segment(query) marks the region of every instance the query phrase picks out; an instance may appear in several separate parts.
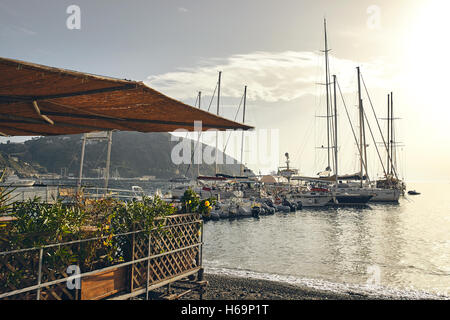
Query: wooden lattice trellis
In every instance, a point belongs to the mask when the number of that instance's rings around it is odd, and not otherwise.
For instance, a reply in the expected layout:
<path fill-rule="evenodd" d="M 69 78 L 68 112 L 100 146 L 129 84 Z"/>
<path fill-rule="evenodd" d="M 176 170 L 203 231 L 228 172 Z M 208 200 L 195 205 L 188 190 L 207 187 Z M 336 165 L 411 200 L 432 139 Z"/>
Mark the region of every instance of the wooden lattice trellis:
<path fill-rule="evenodd" d="M 141 289 L 147 285 L 153 285 L 192 270 L 200 266 L 201 221 L 199 214 L 179 214 L 154 221 L 155 227 L 149 234 L 133 235 L 132 248 L 133 261 L 147 257 L 151 257 L 148 261 L 138 262 L 133 264 L 131 274 L 131 292 Z"/>
<path fill-rule="evenodd" d="M 0 293 L 22 289 L 36 284 L 38 279 L 39 259 L 39 250 L 31 250 L 5 256 L 0 256 L 0 281 L 6 285 L 0 291 Z M 41 288 L 39 298 L 41 300 L 73 300 L 77 298 L 77 292 L 73 290 L 68 290 L 65 282 L 63 282 Z M 68 276 L 64 269 L 60 268 L 56 270 L 50 267 L 52 265 L 46 259 L 46 250 L 54 250 L 54 248 L 43 249 L 43 261 L 41 267 L 41 283 L 57 280 Z M 32 290 L 6 298 L 10 300 L 37 300 L 37 290 Z M 15 274 L 19 275 L 20 281 L 15 284 L 14 277 Z M 10 275 L 8 280 L 8 275 Z"/>
<path fill-rule="evenodd" d="M 131 253 L 131 259 L 116 275 L 120 276 L 119 282 L 123 282 L 124 286 L 114 286 L 114 290 L 95 296 L 96 292 L 91 291 L 89 296 L 100 298 L 119 292 L 127 291 L 132 294 L 145 288 L 156 287 L 169 283 L 186 276 L 199 272 L 198 280 L 201 280 L 202 268 L 201 269 L 202 221 L 199 214 L 179 214 L 156 219 L 150 232 L 143 230 L 142 226 L 136 225 L 135 230 L 131 235 L 122 235 L 128 241 L 124 241 L 126 250 Z M 68 289 L 65 278 L 69 277 L 64 266 L 73 265 L 77 261 L 58 260 L 56 264 L 52 262 L 55 257 L 59 257 L 55 251 L 64 248 L 67 257 L 75 257 L 82 258 L 79 256 L 81 245 L 91 245 L 91 240 L 82 244 L 76 241 L 39 248 L 32 248 L 12 254 L 0 255 L 0 284 L 7 284 L 0 287 L 0 294 L 23 289 L 28 291 L 7 296 L 3 299 L 36 300 L 75 300 L 83 297 L 83 286 L 79 289 Z M 91 271 L 100 276 L 103 269 L 81 270 L 87 272 Z M 14 273 L 19 273 L 20 282 L 14 284 Z M 39 283 L 44 286 L 39 289 L 25 289 L 34 286 Z M 46 285 L 50 282 L 58 282 L 52 284 Z M 109 286 L 105 282 L 105 288 Z"/>
<path fill-rule="evenodd" d="M 1 285 L 0 289 L 0 293 L 17 290 L 36 284 L 37 279 L 38 259 L 36 252 L 25 252 L 13 255 L 0 256 L 0 281 Z M 36 291 L 32 291 L 5 298 L 8 300 L 14 300 L 18 299 L 23 300 L 36 300 Z M 15 279 L 20 278 L 20 281 Z"/>

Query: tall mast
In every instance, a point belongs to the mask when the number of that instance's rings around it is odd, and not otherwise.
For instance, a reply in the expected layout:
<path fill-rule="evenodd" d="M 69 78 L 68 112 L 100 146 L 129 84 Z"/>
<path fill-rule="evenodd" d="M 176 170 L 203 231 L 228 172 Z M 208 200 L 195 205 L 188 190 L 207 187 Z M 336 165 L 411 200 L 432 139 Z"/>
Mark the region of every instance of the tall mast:
<path fill-rule="evenodd" d="M 244 139 L 244 132 L 242 129 L 241 136 L 241 156 L 240 160 L 241 164 L 240 175 L 243 176 L 244 167 L 243 160 Z M 243 114 L 243 125 L 245 122 L 245 118 L 246 104 L 246 100 L 247 86 L 245 86 L 244 89 L 244 95 Z"/>
<path fill-rule="evenodd" d="M 327 168 L 330 168 L 330 111 L 329 84 L 329 72 L 328 51 L 329 51 L 328 46 L 327 38 L 326 19 L 324 19 L 324 25 L 325 51 L 324 49 L 325 57 L 325 74 L 326 95 L 327 117 L 327 157 L 328 161 L 327 164 L 328 164 Z"/>
<path fill-rule="evenodd" d="M 390 97 L 391 101 L 390 106 L 391 109 L 390 114 L 390 128 L 391 132 L 390 137 L 390 148 L 391 148 L 390 152 L 392 163 L 391 170 L 391 174 L 392 176 L 395 159 L 394 156 L 394 130 L 393 123 L 394 119 L 393 112 L 393 92 L 391 92 L 391 96 Z"/>
<path fill-rule="evenodd" d="M 218 89 L 217 106 L 217 115 L 219 115 L 220 97 L 221 76 L 222 71 L 219 71 L 218 85 Z M 215 174 L 218 174 L 218 131 L 216 131 L 216 143 L 215 162 Z"/>
<path fill-rule="evenodd" d="M 388 157 L 387 162 L 387 174 L 389 174 L 391 173 L 389 169 L 390 167 L 390 141 L 391 131 L 390 127 L 391 119 L 391 94 L 388 94 L 388 112 L 387 125 L 388 129 L 387 148 L 387 153 Z"/>
<path fill-rule="evenodd" d="M 201 91 L 199 91 L 198 94 L 198 108 L 201 109 Z M 198 158 L 197 161 L 198 162 L 197 167 L 197 176 L 200 176 L 200 162 Z M 199 142 L 201 134 L 201 132 L 198 132 L 198 135 L 197 148 L 200 147 Z"/>
<path fill-rule="evenodd" d="M 359 113 L 360 134 L 360 185 L 362 188 L 363 180 L 363 130 L 364 121 L 363 114 L 362 103 L 361 92 L 360 73 L 360 69 L 361 68 L 357 67 L 358 87 L 358 93 Z"/>
<path fill-rule="evenodd" d="M 363 118 L 362 125 L 363 142 L 364 160 L 364 167 L 366 175 L 367 176 L 368 176 L 368 172 L 367 151 L 367 147 L 365 129 L 365 122 L 368 121 L 365 117 L 365 114 L 363 101 L 361 98 L 361 106 L 362 120 Z"/>
<path fill-rule="evenodd" d="M 336 84 L 336 75 L 333 75 L 333 82 L 334 102 L 334 128 L 335 132 L 334 137 L 334 144 L 335 164 L 335 171 L 336 183 L 337 185 L 338 179 L 338 149 L 337 130 L 337 103 Z"/>

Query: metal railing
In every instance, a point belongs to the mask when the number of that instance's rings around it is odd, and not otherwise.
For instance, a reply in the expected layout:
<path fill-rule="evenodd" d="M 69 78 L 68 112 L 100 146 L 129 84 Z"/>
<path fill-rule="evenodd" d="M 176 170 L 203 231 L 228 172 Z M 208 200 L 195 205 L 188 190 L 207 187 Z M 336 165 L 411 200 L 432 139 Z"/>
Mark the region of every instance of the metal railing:
<path fill-rule="evenodd" d="M 39 257 L 38 264 L 37 284 L 18 289 L 0 293 L 0 299 L 4 299 L 10 297 L 34 291 L 36 291 L 36 300 L 40 300 L 42 289 L 62 283 L 76 280 L 84 277 L 91 276 L 121 267 L 132 266 L 142 262 L 147 262 L 146 288 L 144 290 L 148 293 L 150 287 L 154 288 L 158 286 L 150 282 L 149 271 L 150 261 L 159 258 L 175 254 L 182 251 L 194 248 L 198 248 L 197 265 L 197 269 L 201 269 L 202 263 L 203 229 L 203 222 L 199 217 L 196 213 L 195 217 L 189 221 L 171 224 L 153 228 L 150 231 L 142 229 L 113 235 L 112 238 L 148 233 L 148 252 L 147 256 L 137 259 L 132 256 L 131 260 L 94 270 L 60 278 L 55 280 L 42 282 L 43 276 L 44 258 L 46 251 L 51 248 L 56 248 L 102 240 L 108 238 L 108 236 L 104 236 L 50 244 L 39 247 L 26 248 L 0 252 L 0 258 L 22 253 L 36 251 Z M 156 231 L 160 232 L 172 228 L 187 226 L 197 224 L 199 229 L 198 240 L 194 243 L 155 254 L 150 250 L 152 235 Z M 185 216 L 193 215 L 195 214 L 181 214 L 155 219 L 155 221 L 165 219 L 173 219 Z M 131 296 L 141 294 L 142 290 L 138 291 L 125 294 Z M 160 283 L 164 284 L 170 282 L 171 278 Z M 175 274 L 173 278 L 174 282 L 180 274 Z M 4 263 L 5 259 L 1 259 L 0 263 Z M 186 270 L 191 272 L 197 270 Z"/>
<path fill-rule="evenodd" d="M 49 203 L 54 203 L 58 199 L 59 193 L 59 186 L 49 186 L 41 187 L 32 187 L 10 187 L 13 189 L 9 195 L 6 204 L 9 204 L 18 201 L 24 202 L 25 201 L 34 199 L 35 197 L 39 197 L 42 202 Z"/>
<path fill-rule="evenodd" d="M 106 197 L 110 197 L 122 200 L 131 200 L 135 199 L 139 200 L 146 195 L 142 190 L 135 190 L 117 189 L 98 187 L 82 187 L 83 197 L 93 199 L 101 199 Z"/>

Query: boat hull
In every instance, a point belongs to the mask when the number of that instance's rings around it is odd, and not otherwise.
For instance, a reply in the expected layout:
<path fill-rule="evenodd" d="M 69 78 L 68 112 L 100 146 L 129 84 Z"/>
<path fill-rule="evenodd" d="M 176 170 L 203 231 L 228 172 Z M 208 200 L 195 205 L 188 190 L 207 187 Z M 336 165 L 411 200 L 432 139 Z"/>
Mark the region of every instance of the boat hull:
<path fill-rule="evenodd" d="M 370 201 L 373 196 L 374 195 L 355 195 L 350 194 L 346 195 L 336 195 L 336 204 L 341 205 L 362 205 L 366 204 Z"/>
<path fill-rule="evenodd" d="M 23 181 L 16 181 L 8 183 L 4 183 L 0 184 L 1 187 L 29 187 L 34 186 L 35 182 L 36 181 L 31 181 L 25 180 Z"/>
<path fill-rule="evenodd" d="M 351 188 L 339 188 L 337 192 L 340 193 L 344 193 L 344 195 L 372 196 L 368 202 L 398 202 L 400 195 L 402 194 L 400 190 L 396 189 L 371 188 L 365 188 L 353 187 Z"/>
<path fill-rule="evenodd" d="M 304 191 L 296 193 L 292 194 L 288 197 L 290 201 L 292 201 L 296 203 L 301 202 L 303 208 L 314 207 L 321 207 L 325 206 L 330 203 L 333 199 L 331 192 L 320 192 Z"/>
<path fill-rule="evenodd" d="M 376 190 L 374 195 L 370 201 L 371 202 L 398 202 L 401 194 L 401 191 L 397 189 L 379 189 L 377 190 Z"/>
<path fill-rule="evenodd" d="M 333 198 L 332 196 L 301 196 L 295 198 L 296 201 L 300 201 L 302 205 L 302 207 L 321 207 L 325 206 L 331 202 L 332 202 Z"/>

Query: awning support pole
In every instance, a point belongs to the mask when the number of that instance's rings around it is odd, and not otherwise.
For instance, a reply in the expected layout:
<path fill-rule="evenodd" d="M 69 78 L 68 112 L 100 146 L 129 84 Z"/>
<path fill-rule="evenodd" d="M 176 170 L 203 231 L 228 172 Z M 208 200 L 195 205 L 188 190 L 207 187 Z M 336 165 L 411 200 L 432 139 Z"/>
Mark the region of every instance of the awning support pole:
<path fill-rule="evenodd" d="M 39 116 L 40 117 L 50 124 L 53 125 L 54 125 L 54 124 L 53 120 L 52 120 L 46 116 L 41 114 L 41 112 L 38 105 L 36 101 L 32 101 L 34 102 L 32 103 L 34 108 L 36 112 Z"/>
<path fill-rule="evenodd" d="M 81 187 L 82 176 L 83 170 L 83 166 L 85 151 L 86 140 L 87 138 L 85 133 L 83 136 L 82 147 L 80 164 L 79 177 L 77 185 L 77 191 L 78 193 Z"/>
<path fill-rule="evenodd" d="M 109 131 L 108 134 L 108 146 L 106 163 L 105 174 L 105 194 L 106 196 L 108 186 L 110 169 L 111 148 L 112 142 L 112 131 Z"/>

